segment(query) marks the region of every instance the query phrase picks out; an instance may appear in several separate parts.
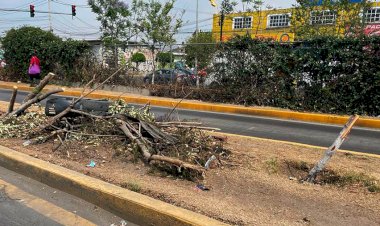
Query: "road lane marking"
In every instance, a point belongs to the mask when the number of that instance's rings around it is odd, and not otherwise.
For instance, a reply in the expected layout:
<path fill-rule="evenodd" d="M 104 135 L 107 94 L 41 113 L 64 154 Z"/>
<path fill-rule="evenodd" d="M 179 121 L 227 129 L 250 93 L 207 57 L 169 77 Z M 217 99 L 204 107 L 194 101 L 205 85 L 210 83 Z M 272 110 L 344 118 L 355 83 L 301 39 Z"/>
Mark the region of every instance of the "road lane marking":
<path fill-rule="evenodd" d="M 86 226 L 90 226 L 97 225 L 75 214 L 55 205 L 52 203 L 35 196 L 24 191 L 15 186 L 0 179 L 0 187 L 4 187 L 6 194 L 9 199 L 14 200 L 30 208 L 39 213 L 56 222 L 63 225 L 73 226 L 82 225 Z"/>

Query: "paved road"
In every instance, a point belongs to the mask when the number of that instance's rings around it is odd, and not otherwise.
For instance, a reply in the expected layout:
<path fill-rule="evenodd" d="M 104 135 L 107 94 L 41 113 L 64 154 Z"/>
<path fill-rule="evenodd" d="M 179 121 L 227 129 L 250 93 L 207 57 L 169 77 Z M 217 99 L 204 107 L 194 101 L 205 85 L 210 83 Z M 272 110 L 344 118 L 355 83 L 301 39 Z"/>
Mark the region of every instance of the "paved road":
<path fill-rule="evenodd" d="M 199 120 L 208 126 L 221 128 L 223 132 L 280 140 L 296 142 L 305 144 L 321 146 L 330 146 L 339 133 L 342 127 L 340 126 L 312 123 L 308 123 L 289 120 L 282 120 L 270 118 L 233 114 L 228 114 L 188 110 L 178 110 L 178 114 L 173 114 L 173 117 L 178 117 L 182 119 L 192 119 Z M 342 149 L 375 154 L 380 155 L 380 130 L 360 128 L 356 127 L 353 130 L 348 140 L 343 144 Z M 160 107 L 153 107 L 152 110 L 158 116 L 167 114 L 171 109 Z M 0 100 L 8 101 L 11 93 L 9 90 L 0 90 Z M 17 101 L 21 101 L 25 95 L 25 92 L 19 92 Z"/>
<path fill-rule="evenodd" d="M 0 167 L 0 225 L 10 225 L 14 226 L 35 225 L 47 226 L 64 225 L 102 225 L 106 226 L 115 225 L 122 225 L 123 220 L 100 208 L 82 200 L 24 176 Z M 134 225 L 128 222 L 127 226 Z"/>

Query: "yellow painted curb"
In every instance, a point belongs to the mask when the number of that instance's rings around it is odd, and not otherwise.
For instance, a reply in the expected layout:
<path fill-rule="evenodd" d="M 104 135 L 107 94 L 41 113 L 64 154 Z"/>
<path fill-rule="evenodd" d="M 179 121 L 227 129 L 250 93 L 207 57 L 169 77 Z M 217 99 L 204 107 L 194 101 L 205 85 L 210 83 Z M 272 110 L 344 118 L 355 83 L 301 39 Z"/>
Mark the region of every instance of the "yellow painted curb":
<path fill-rule="evenodd" d="M 213 134 L 224 136 L 238 137 L 240 138 L 256 140 L 261 141 L 266 141 L 279 143 L 286 144 L 303 147 L 309 148 L 313 148 L 318 149 L 327 150 L 327 147 L 318 146 L 305 144 L 294 142 L 289 141 L 277 140 L 265 138 L 261 138 L 257 137 L 249 136 L 234 134 L 219 132 L 210 132 Z M 369 157 L 380 158 L 380 155 L 367 153 L 361 152 L 352 151 L 348 150 L 343 150 L 339 149 L 338 152 L 345 153 L 349 153 L 349 154 L 365 156 Z"/>
<path fill-rule="evenodd" d="M 32 178 L 53 187 L 81 198 L 89 202 L 99 206 L 127 220 L 140 225 L 148 225 L 167 226 L 171 225 L 186 226 L 209 226 L 226 225 L 226 224 L 197 213 L 177 207 L 141 194 L 136 193 L 91 177 L 76 172 L 29 156 L 2 146 L 0 146 L 0 165 L 11 170 Z"/>
<path fill-rule="evenodd" d="M 228 113 L 262 116 L 269 117 L 310 122 L 343 125 L 345 124 L 349 117 L 350 116 L 342 116 L 327 114 L 309 113 L 272 109 L 266 109 L 254 107 L 244 107 L 236 105 L 227 105 L 183 100 L 178 106 L 178 108 L 194 110 Z M 120 98 L 130 103 L 143 104 L 150 102 L 151 105 L 166 107 L 173 107 L 180 101 L 177 99 L 155 97 L 151 97 L 136 95 L 124 94 L 126 95 L 120 95 L 119 93 L 106 91 L 97 91 L 89 95 L 90 98 L 107 99 L 116 99 Z M 380 119 L 364 118 L 359 118 L 359 119 L 354 126 L 380 129 Z M 15 84 L 19 87 L 19 90 L 28 91 L 33 89 L 23 84 L 5 82 L 0 82 L 0 88 L 7 89 L 12 89 Z M 82 91 L 78 90 L 68 88 L 61 94 L 68 96 L 80 96 Z"/>

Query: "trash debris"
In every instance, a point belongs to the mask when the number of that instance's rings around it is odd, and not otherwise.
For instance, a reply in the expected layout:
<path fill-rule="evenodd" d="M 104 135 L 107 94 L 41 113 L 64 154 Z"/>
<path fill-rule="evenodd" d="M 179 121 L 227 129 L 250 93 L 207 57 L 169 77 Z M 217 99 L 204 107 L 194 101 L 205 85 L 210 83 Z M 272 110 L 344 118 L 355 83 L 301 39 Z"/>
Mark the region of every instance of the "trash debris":
<path fill-rule="evenodd" d="M 199 184 L 195 187 L 203 191 L 209 191 L 210 189 L 206 187 L 206 186 L 202 184 Z"/>
<path fill-rule="evenodd" d="M 95 161 L 91 160 L 89 164 L 85 166 L 88 167 L 94 168 L 96 165 Z"/>
<path fill-rule="evenodd" d="M 109 226 L 127 226 L 127 222 L 124 220 L 122 220 L 121 219 L 120 224 L 114 224 L 114 223 Z"/>
<path fill-rule="evenodd" d="M 290 175 L 289 180 L 297 180 L 297 178 L 293 177 L 292 178 Z"/>
<path fill-rule="evenodd" d="M 216 160 L 215 154 L 214 156 L 213 154 L 207 161 L 205 164 L 205 169 L 207 169 L 208 170 L 211 164 L 214 160 Z"/>
<path fill-rule="evenodd" d="M 28 140 L 24 142 L 23 145 L 23 146 L 27 146 L 31 144 L 31 140 Z"/>

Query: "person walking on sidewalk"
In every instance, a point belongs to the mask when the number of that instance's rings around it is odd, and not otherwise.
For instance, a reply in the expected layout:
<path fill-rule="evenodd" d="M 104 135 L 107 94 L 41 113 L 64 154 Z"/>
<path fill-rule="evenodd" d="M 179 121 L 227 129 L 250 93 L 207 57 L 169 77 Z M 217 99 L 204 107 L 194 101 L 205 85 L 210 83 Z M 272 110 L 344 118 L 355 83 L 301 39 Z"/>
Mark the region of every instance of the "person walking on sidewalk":
<path fill-rule="evenodd" d="M 31 84 L 32 87 L 34 84 L 34 80 L 36 80 L 36 85 L 41 78 L 40 73 L 41 73 L 40 62 L 39 58 L 37 56 L 35 52 L 31 57 L 30 62 L 28 73 Z"/>

